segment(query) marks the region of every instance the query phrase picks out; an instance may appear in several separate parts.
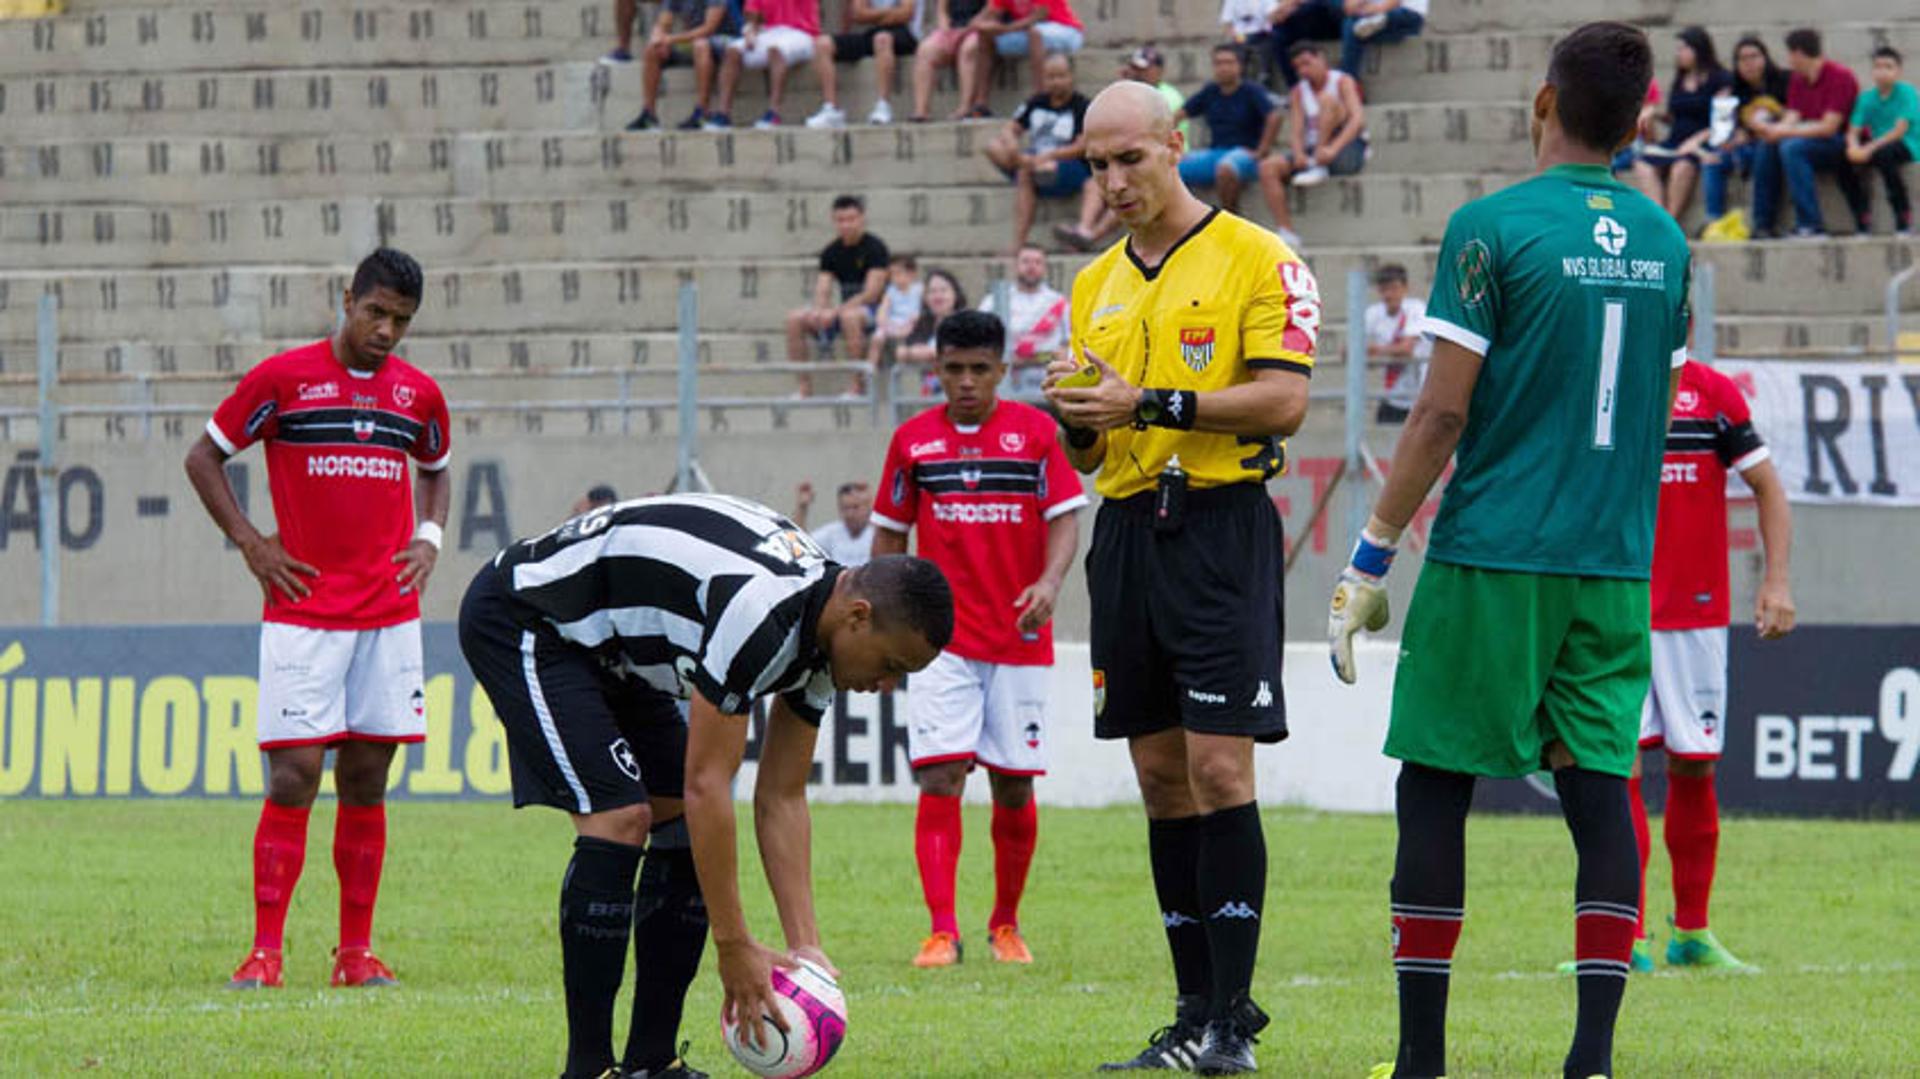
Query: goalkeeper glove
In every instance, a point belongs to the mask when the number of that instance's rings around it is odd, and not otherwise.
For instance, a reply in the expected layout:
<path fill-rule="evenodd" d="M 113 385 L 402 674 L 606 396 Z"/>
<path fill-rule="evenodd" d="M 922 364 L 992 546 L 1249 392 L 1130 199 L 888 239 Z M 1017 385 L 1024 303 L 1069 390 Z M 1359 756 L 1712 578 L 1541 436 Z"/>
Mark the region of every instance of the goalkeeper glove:
<path fill-rule="evenodd" d="M 1353 653 L 1353 636 L 1361 630 L 1376 632 L 1386 627 L 1390 619 L 1389 600 L 1383 583 L 1397 550 L 1394 546 L 1376 539 L 1363 530 L 1357 542 L 1349 563 L 1340 574 L 1330 601 L 1328 628 L 1331 660 L 1335 674 L 1343 683 L 1352 684 L 1358 679 Z"/>

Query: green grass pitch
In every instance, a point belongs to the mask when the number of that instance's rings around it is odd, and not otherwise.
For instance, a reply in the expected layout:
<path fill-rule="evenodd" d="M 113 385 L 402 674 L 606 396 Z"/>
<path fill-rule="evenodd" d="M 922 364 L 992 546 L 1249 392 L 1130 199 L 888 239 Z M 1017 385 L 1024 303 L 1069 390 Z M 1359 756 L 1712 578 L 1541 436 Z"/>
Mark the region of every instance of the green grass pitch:
<path fill-rule="evenodd" d="M 289 989 L 237 996 L 218 988 L 250 943 L 248 844 L 258 809 L 249 803 L 189 802 L 16 802 L 0 805 L 0 1074 L 557 1075 L 564 1049 L 555 907 L 571 833 L 560 814 L 488 804 L 396 804 L 375 945 L 404 982 L 395 991 L 331 991 L 324 987 L 335 926 L 331 805 L 318 806 L 288 932 Z M 925 928 L 911 853 L 911 807 L 816 806 L 816 875 L 823 932 L 850 999 L 850 1038 L 828 1075 L 874 1077 L 1083 1075 L 1100 1061 L 1128 1055 L 1171 1011 L 1171 982 L 1149 886 L 1138 811 L 1042 807 L 1040 846 L 1023 920 L 1038 963 L 1014 970 L 992 964 L 983 939 L 992 886 L 986 809 L 969 806 L 960 897 L 969 961 L 949 971 L 917 972 L 907 963 Z M 1620 1076 L 1888 1076 L 1920 1073 L 1912 1036 L 1920 1019 L 1920 934 L 1914 928 L 1920 825 L 1736 820 L 1726 824 L 1714 926 L 1731 949 L 1765 969 L 1753 976 L 1635 975 L 1627 997 L 1615 1062 Z M 1256 995 L 1276 1017 L 1259 1050 L 1266 1075 L 1357 1077 L 1391 1053 L 1396 1021 L 1385 902 L 1393 833 L 1391 819 L 1275 810 L 1265 816 L 1272 872 Z M 1456 963 L 1450 1027 L 1454 1076 L 1556 1076 L 1571 1026 L 1574 984 L 1548 972 L 1571 951 L 1572 852 L 1559 820 L 1482 817 L 1471 823 L 1468 921 Z M 693 1062 L 720 1075 L 737 1075 L 720 1044 L 710 952 L 683 1025 Z M 752 920 L 761 935 L 777 930 L 753 861 L 746 861 Z M 1658 919 L 1671 908 L 1661 853 L 1649 886 Z"/>

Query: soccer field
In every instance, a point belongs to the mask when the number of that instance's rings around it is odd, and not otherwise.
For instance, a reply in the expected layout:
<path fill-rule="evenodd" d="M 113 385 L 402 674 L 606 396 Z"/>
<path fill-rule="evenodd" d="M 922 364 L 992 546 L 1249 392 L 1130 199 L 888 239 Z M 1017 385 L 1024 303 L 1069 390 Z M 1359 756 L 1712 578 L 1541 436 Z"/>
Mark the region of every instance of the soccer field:
<path fill-rule="evenodd" d="M 252 803 L 186 802 L 14 802 L 0 806 L 0 1074 L 46 1076 L 96 1068 L 111 1074 L 557 1075 L 564 1046 L 554 918 L 570 832 L 558 813 L 511 812 L 502 804 L 398 804 L 391 812 L 391 848 L 374 939 L 404 987 L 375 993 L 325 989 L 337 891 L 330 859 L 331 805 L 319 807 L 288 931 L 288 990 L 237 996 L 218 988 L 250 942 L 248 842 L 258 810 Z M 1130 1054 L 1171 1012 L 1171 980 L 1147 880 L 1143 826 L 1134 810 L 1042 810 L 1041 842 L 1022 922 L 1039 961 L 1027 970 L 995 966 L 983 945 L 992 884 L 986 808 L 969 806 L 960 913 L 973 949 L 963 967 L 920 973 L 907 963 L 925 927 L 912 861 L 911 807 L 817 806 L 816 873 L 823 932 L 850 999 L 850 1039 L 829 1073 L 843 1077 L 1085 1075 L 1097 1062 Z M 1714 926 L 1759 975 L 1636 974 L 1627 997 L 1616 1058 L 1619 1076 L 1914 1075 L 1920 944 L 1912 920 L 1920 825 L 1734 820 L 1725 826 Z M 1272 869 L 1257 997 L 1276 1018 L 1259 1048 L 1265 1075 L 1357 1076 L 1393 1051 L 1395 1008 L 1385 907 L 1393 836 L 1390 818 L 1273 811 L 1266 818 Z M 1571 953 L 1572 853 L 1559 820 L 1485 817 L 1471 823 L 1467 927 L 1456 962 L 1451 1024 L 1453 1076 L 1557 1075 L 1571 1024 L 1574 984 L 1550 971 Z M 720 1075 L 739 1075 L 720 1046 L 710 950 L 684 1025 L 694 1063 Z M 751 861 L 750 917 L 762 935 L 777 930 Z M 1670 907 L 1660 855 L 1649 886 L 1658 918 Z"/>

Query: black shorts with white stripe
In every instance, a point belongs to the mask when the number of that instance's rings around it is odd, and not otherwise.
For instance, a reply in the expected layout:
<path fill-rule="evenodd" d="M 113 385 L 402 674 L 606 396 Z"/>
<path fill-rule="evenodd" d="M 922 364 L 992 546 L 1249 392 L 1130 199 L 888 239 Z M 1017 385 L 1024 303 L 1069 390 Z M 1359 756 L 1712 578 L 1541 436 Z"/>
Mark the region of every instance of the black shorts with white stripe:
<path fill-rule="evenodd" d="M 590 652 L 564 641 L 549 625 L 515 619 L 512 602 L 492 563 L 483 565 L 463 598 L 458 623 L 461 649 L 506 731 L 515 806 L 547 805 L 583 815 L 642 802 L 653 796 L 682 796 L 687 725 L 676 700 L 640 682 L 610 676 Z"/>

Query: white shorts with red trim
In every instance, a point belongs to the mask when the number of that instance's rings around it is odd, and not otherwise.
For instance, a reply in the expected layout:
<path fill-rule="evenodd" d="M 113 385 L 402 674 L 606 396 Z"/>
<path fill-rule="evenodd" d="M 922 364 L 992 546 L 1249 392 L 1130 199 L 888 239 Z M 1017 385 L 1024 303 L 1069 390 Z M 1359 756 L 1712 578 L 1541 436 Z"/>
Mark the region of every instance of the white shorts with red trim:
<path fill-rule="evenodd" d="M 1652 674 L 1649 693 L 1644 706 L 1640 743 L 1643 748 L 1663 746 L 1671 756 L 1687 759 L 1714 760 L 1723 752 L 1727 694 L 1728 631 L 1726 627 L 1652 631 Z"/>
<path fill-rule="evenodd" d="M 975 761 L 991 770 L 1014 775 L 1041 775 L 1046 771 L 1045 730 L 1051 666 L 1007 665 L 969 659 L 943 651 L 928 668 L 909 677 L 907 695 L 909 759 L 915 768 L 953 761 Z"/>
<path fill-rule="evenodd" d="M 278 623 L 262 624 L 257 733 L 261 749 L 330 744 L 351 739 L 395 743 L 424 741 L 425 733 L 423 669 L 420 623 L 416 620 L 373 630 L 324 630 Z"/>

